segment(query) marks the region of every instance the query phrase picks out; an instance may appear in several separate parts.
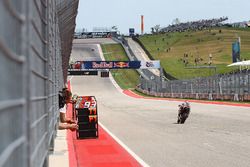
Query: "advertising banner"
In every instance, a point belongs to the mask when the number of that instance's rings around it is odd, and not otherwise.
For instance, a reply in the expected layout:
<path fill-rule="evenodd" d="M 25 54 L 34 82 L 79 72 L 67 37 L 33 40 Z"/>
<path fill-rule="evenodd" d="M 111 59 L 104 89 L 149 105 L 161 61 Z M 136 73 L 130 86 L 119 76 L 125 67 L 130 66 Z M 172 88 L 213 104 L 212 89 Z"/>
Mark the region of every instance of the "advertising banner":
<path fill-rule="evenodd" d="M 129 36 L 134 36 L 135 34 L 135 29 L 133 28 L 129 28 Z"/>
<path fill-rule="evenodd" d="M 240 60 L 240 43 L 238 42 L 234 42 L 232 45 L 232 62 L 234 63 L 235 62 L 239 62 Z"/>
<path fill-rule="evenodd" d="M 78 70 L 82 69 L 136 69 L 140 68 L 140 61 L 78 61 L 71 65 L 70 64 L 70 69 L 74 69 Z"/>
<path fill-rule="evenodd" d="M 77 61 L 75 62 L 70 64 L 68 71 L 75 71 L 88 70 L 107 69 L 146 69 L 151 69 L 160 68 L 160 61 L 158 60 L 156 61 L 117 61 Z"/>
<path fill-rule="evenodd" d="M 158 60 L 154 61 L 141 61 L 141 65 L 140 69 L 159 69 L 160 67 L 160 61 Z"/>

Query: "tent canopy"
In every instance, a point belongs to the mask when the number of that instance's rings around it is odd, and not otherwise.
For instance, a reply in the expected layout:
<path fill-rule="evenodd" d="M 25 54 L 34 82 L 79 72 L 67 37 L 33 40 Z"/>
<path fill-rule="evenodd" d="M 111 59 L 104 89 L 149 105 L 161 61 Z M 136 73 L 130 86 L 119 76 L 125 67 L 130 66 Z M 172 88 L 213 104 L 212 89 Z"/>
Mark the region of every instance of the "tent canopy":
<path fill-rule="evenodd" d="M 228 66 L 228 67 L 235 66 L 250 66 L 250 60 L 245 61 L 237 62 L 236 62 L 229 65 Z"/>

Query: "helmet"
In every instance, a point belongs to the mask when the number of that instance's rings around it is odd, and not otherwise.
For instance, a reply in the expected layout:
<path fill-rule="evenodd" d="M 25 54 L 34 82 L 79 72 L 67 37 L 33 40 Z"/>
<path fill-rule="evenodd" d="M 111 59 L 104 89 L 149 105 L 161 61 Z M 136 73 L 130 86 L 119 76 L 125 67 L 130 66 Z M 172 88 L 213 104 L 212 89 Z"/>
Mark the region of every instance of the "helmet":
<path fill-rule="evenodd" d="M 180 106 L 179 104 L 179 107 L 187 108 L 190 108 L 190 105 L 188 101 L 183 102 Z"/>
<path fill-rule="evenodd" d="M 190 108 L 190 105 L 188 101 L 185 101 L 184 103 L 184 107 Z"/>

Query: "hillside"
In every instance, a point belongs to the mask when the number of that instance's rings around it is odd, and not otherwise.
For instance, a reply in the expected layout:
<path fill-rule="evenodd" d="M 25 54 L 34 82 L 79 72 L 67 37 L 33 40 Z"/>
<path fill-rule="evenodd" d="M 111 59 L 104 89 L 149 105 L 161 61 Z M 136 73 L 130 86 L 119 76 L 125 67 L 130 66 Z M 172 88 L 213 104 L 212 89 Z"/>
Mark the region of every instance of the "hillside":
<path fill-rule="evenodd" d="M 118 84 L 122 89 L 126 89 L 135 88 L 137 84 L 138 86 L 139 80 L 139 75 L 136 70 L 132 69 L 116 69 L 118 70 L 112 69 L 114 70 L 110 70 L 112 75 Z M 127 61 L 129 60 L 124 49 L 123 48 L 120 44 L 103 44 L 101 45 L 104 56 L 106 61 Z"/>
<path fill-rule="evenodd" d="M 195 77 L 206 76 L 232 71 L 234 69 L 231 67 L 227 67 L 227 65 L 232 63 L 232 42 L 236 41 L 239 36 L 241 39 L 241 59 L 250 59 L 250 28 L 246 29 L 218 28 L 214 28 L 216 29 L 191 32 L 173 33 L 164 34 L 156 35 L 145 35 L 140 37 L 139 39 L 156 60 L 161 60 L 161 64 L 167 72 L 179 79 L 191 78 Z M 216 66 L 216 71 L 213 69 L 188 69 L 188 67 L 201 66 L 208 66 L 210 53 L 212 56 L 212 66 Z M 185 65 L 184 61 L 188 62 Z"/>

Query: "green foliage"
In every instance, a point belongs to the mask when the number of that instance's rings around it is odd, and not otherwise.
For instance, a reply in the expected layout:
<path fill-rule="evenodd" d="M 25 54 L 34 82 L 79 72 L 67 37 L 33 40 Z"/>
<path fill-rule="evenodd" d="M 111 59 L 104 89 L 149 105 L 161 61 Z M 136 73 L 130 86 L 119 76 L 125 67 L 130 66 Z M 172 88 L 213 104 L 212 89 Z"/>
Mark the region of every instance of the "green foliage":
<path fill-rule="evenodd" d="M 116 70 L 110 70 L 112 75 L 118 84 L 122 89 L 128 89 L 135 88 L 137 84 L 138 86 L 139 80 L 139 75 L 136 70 L 128 69 L 120 69 Z M 129 60 L 123 48 L 120 44 L 105 44 L 101 45 L 104 56 L 106 61 L 127 61 Z"/>
<path fill-rule="evenodd" d="M 210 69 L 187 69 L 186 67 L 203 66 L 208 66 L 209 60 L 209 54 L 212 54 L 212 65 L 217 67 L 216 73 L 223 73 L 231 71 L 236 68 L 228 67 L 226 66 L 232 63 L 232 43 L 236 41 L 241 36 L 241 59 L 250 59 L 250 28 L 243 29 L 241 28 L 215 28 L 210 30 L 196 31 L 185 32 L 179 33 L 179 32 L 156 35 L 145 35 L 139 38 L 141 41 L 156 60 L 161 60 L 161 64 L 166 71 L 177 78 L 182 79 L 197 77 L 214 75 L 215 74 L 214 70 Z M 188 54 L 187 61 L 188 59 L 188 64 L 185 66 L 184 59 L 184 54 Z M 195 59 L 199 59 L 199 63 L 195 64 Z"/>

